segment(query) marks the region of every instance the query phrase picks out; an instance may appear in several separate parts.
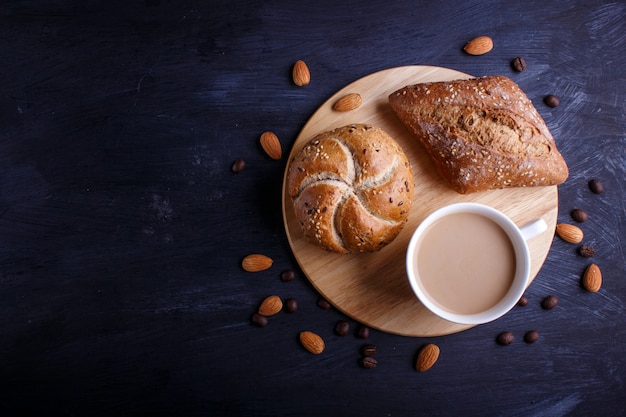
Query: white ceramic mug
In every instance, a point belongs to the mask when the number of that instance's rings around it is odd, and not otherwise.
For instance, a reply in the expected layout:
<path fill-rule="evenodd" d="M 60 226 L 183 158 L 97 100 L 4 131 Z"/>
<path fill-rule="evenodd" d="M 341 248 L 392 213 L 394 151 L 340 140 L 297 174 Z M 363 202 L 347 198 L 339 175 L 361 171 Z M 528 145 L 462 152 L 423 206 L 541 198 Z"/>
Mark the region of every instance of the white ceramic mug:
<path fill-rule="evenodd" d="M 539 219 L 520 227 L 503 213 L 491 207 L 476 203 L 457 203 L 440 208 L 429 215 L 414 232 L 407 249 L 406 264 L 409 281 L 414 292 L 424 306 L 443 319 L 460 324 L 478 324 L 490 322 L 502 316 L 515 306 L 527 287 L 530 278 L 531 262 L 527 241 L 548 229 L 544 220 Z M 489 258 L 492 250 L 494 259 Z"/>

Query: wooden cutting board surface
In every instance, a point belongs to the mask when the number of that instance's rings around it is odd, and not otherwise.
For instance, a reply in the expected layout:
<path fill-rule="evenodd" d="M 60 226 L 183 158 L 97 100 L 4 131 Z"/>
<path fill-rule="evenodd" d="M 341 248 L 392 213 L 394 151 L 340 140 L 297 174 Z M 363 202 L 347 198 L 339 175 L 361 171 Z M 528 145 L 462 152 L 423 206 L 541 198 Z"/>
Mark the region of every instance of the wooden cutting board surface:
<path fill-rule="evenodd" d="M 415 195 L 407 224 L 395 240 L 378 252 L 346 255 L 331 253 L 312 245 L 305 239 L 297 221 L 283 181 L 283 218 L 288 239 L 295 257 L 303 272 L 319 292 L 338 309 L 355 320 L 378 330 L 406 336 L 436 336 L 454 333 L 473 327 L 449 322 L 434 315 L 421 304 L 412 291 L 408 281 L 405 265 L 406 250 L 412 233 L 426 216 L 439 207 L 457 202 L 473 201 L 491 206 L 504 212 L 519 226 L 541 217 L 548 225 L 547 231 L 528 241 L 532 259 L 531 283 L 540 269 L 552 244 L 558 209 L 557 187 L 518 188 L 503 190 L 495 190 L 465 195 L 457 194 L 440 178 L 426 151 L 395 116 L 388 104 L 388 96 L 396 90 L 410 84 L 471 78 L 470 75 L 449 69 L 430 66 L 408 66 L 388 69 L 364 77 L 348 85 L 331 97 L 315 112 L 299 134 L 289 156 L 289 160 L 316 134 L 352 123 L 368 123 L 382 128 L 399 142 L 412 164 L 415 183 Z M 349 112 L 332 111 L 333 102 L 347 93 L 359 93 L 364 103 L 356 110 Z"/>

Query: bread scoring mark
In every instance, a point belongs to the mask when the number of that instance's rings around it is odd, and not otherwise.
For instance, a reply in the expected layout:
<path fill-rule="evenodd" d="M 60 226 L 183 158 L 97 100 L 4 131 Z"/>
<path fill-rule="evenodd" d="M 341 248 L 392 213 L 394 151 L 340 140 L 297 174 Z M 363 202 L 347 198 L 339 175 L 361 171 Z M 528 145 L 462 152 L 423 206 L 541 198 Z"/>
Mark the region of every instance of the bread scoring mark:
<path fill-rule="evenodd" d="M 332 233 L 335 241 L 347 252 L 349 252 L 344 241 L 343 236 L 339 222 L 339 214 L 345 202 L 348 198 L 350 193 L 344 193 L 342 197 L 338 202 L 334 208 L 332 220 Z M 318 239 L 318 244 L 323 245 L 322 239 Z"/>
<path fill-rule="evenodd" d="M 391 144 L 381 142 L 375 143 L 368 141 L 362 147 L 358 147 L 350 141 L 334 135 L 333 139 L 340 143 L 345 150 L 351 155 L 351 159 L 354 163 L 354 178 L 351 184 L 358 190 L 373 186 L 377 183 L 384 183 L 390 178 L 398 163 L 398 158 L 394 155 L 394 160 L 382 170 L 377 168 L 373 170 L 371 162 L 377 158 L 376 154 L 382 151 L 391 151 L 386 147 Z M 349 133 L 355 134 L 359 134 L 357 125 L 351 125 L 348 130 Z M 366 131 L 374 128 L 368 125 L 363 125 L 359 129 Z M 392 152 L 396 152 L 400 149 L 392 144 Z"/>
<path fill-rule="evenodd" d="M 354 185 L 356 191 L 364 191 L 369 189 L 378 187 L 385 184 L 389 182 L 398 167 L 399 159 L 396 157 L 388 167 L 384 171 L 377 173 L 377 175 L 366 178 L 361 177 Z"/>
<path fill-rule="evenodd" d="M 337 136 L 334 136 L 330 139 L 335 141 L 341 148 L 346 156 L 348 172 L 347 177 L 345 181 L 347 185 L 353 185 L 358 175 L 360 168 L 356 163 L 354 156 L 352 151 L 341 138 Z"/>
<path fill-rule="evenodd" d="M 300 212 L 297 216 L 301 227 L 306 237 L 316 241 L 321 246 L 328 250 L 333 250 L 342 252 L 347 251 L 334 225 L 334 221 L 336 214 L 340 207 L 338 203 L 347 198 L 351 193 L 351 189 L 342 181 L 322 180 L 309 184 L 298 197 L 294 198 L 294 207 L 300 207 Z M 329 239 L 332 244 L 326 245 L 323 243 Z"/>
<path fill-rule="evenodd" d="M 320 183 L 341 183 L 347 185 L 345 180 L 340 176 L 334 173 L 328 172 L 320 172 L 322 173 L 313 174 L 306 176 L 301 183 L 297 193 L 296 198 L 300 196 L 306 188 L 312 185 L 316 185 Z"/>
<path fill-rule="evenodd" d="M 388 243 L 389 231 L 402 226 L 403 222 L 398 222 L 380 217 L 375 215 L 363 205 L 363 202 L 353 193 L 348 193 L 340 200 L 334 213 L 334 219 L 333 224 L 337 231 L 343 246 L 347 248 L 355 248 L 359 252 L 364 252 L 379 249 Z M 374 239 L 374 236 L 379 236 L 381 231 L 384 227 L 387 231 L 382 239 Z M 358 211 L 358 215 L 352 216 L 350 210 Z M 346 217 L 354 219 L 354 221 L 345 222 Z M 369 228 L 362 227 L 367 222 Z"/>
<path fill-rule="evenodd" d="M 292 161 L 301 178 L 300 182 L 295 193 L 292 193 L 292 198 L 299 196 L 308 185 L 322 181 L 340 181 L 351 187 L 354 182 L 356 175 L 356 168 L 351 150 L 337 137 L 331 137 L 320 140 L 315 139 L 311 141 L 305 146 L 301 152 L 302 156 L 298 162 Z M 321 171 L 314 173 L 306 173 L 306 170 L 299 163 L 303 164 L 313 162 L 317 162 L 322 165 Z M 343 158 L 334 154 L 332 160 L 326 150 L 325 143 L 328 148 L 331 145 L 337 145 L 342 152 Z M 343 169 L 333 166 L 339 164 L 344 161 Z M 327 169 L 334 169 L 336 171 L 324 170 L 325 164 Z"/>

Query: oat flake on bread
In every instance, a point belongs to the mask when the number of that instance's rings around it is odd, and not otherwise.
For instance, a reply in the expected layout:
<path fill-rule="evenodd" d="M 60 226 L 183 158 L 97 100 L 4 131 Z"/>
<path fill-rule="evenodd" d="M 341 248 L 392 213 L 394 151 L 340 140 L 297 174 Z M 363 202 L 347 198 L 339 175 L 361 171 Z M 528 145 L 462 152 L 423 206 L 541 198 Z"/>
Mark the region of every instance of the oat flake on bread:
<path fill-rule="evenodd" d="M 414 189 L 412 169 L 408 159 L 398 143 L 380 128 L 365 124 L 353 124 L 322 133 L 314 137 L 290 160 L 287 175 L 287 190 L 292 200 L 295 214 L 304 234 L 311 242 L 324 249 L 340 253 L 370 252 L 379 250 L 395 239 L 406 222 L 412 202 Z"/>
<path fill-rule="evenodd" d="M 499 188 L 556 185 L 565 181 L 568 176 L 568 168 L 555 143 L 550 131 L 530 100 L 516 83 L 504 76 L 487 76 L 475 79 L 425 83 L 407 86 L 392 93 L 389 97 L 390 106 L 402 122 L 425 147 L 442 177 L 458 192 L 462 194 Z"/>

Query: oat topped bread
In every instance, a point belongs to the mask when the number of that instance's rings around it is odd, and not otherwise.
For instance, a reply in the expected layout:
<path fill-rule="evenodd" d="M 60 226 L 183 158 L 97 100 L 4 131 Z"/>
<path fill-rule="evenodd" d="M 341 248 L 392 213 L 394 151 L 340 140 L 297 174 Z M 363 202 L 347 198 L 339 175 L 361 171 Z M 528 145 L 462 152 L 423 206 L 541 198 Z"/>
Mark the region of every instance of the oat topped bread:
<path fill-rule="evenodd" d="M 305 236 L 313 243 L 327 250 L 340 253 L 367 252 L 377 251 L 395 239 L 406 222 L 412 202 L 414 188 L 412 171 L 409 161 L 398 143 L 380 128 L 365 124 L 354 124 L 324 132 L 312 138 L 289 162 L 286 189 L 293 202 L 295 214 Z"/>
<path fill-rule="evenodd" d="M 459 193 L 468 193 L 498 188 L 556 185 L 565 181 L 568 176 L 568 169 L 547 126 L 525 93 L 509 78 L 501 76 L 487 76 L 481 78 L 444 82 L 436 82 L 411 85 L 396 91 L 388 97 L 391 108 L 405 125 L 425 146 L 442 177 Z"/>

